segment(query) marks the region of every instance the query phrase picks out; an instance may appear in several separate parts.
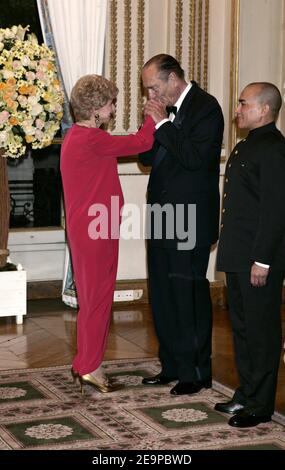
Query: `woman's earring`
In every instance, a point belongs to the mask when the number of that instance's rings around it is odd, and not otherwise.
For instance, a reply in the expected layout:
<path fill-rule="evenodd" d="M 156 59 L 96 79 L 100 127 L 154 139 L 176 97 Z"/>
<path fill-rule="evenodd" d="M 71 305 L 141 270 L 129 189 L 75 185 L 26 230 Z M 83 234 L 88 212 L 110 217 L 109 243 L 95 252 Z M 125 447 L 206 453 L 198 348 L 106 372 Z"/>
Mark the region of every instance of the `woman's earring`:
<path fill-rule="evenodd" d="M 100 123 L 100 117 L 98 113 L 96 113 L 94 117 L 95 117 L 95 122 L 97 127 L 99 127 Z"/>

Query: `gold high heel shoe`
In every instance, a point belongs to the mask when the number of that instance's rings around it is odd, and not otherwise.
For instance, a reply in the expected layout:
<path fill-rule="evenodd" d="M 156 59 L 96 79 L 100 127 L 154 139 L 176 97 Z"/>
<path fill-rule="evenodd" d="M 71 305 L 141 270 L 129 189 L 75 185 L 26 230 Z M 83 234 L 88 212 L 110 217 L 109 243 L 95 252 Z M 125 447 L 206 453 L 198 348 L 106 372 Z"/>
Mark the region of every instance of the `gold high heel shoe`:
<path fill-rule="evenodd" d="M 77 380 L 79 380 L 79 373 L 74 370 L 72 366 L 71 370 L 71 374 L 73 379 L 73 383 L 76 384 Z"/>
<path fill-rule="evenodd" d="M 82 395 L 84 393 L 83 386 L 85 384 L 89 385 L 93 387 L 98 391 L 102 393 L 108 393 L 119 389 L 118 385 L 111 384 L 108 380 L 109 379 L 102 380 L 98 380 L 100 379 L 96 378 L 91 374 L 84 374 L 86 375 L 79 376 L 79 379 L 81 387 L 81 391 Z"/>

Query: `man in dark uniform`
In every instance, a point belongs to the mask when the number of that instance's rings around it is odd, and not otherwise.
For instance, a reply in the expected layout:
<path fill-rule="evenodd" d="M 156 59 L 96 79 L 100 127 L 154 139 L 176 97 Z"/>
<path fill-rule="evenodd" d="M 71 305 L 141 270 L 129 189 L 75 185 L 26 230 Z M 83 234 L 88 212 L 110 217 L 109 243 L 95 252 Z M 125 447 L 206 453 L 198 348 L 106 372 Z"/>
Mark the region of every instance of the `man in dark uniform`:
<path fill-rule="evenodd" d="M 175 380 L 179 381 L 169 392 L 174 395 L 191 394 L 210 387 L 212 383 L 211 358 L 211 346 L 212 316 L 209 283 L 206 277 L 211 245 L 217 241 L 219 226 L 219 164 L 224 125 L 222 111 L 216 99 L 204 91 L 194 82 L 187 83 L 184 77 L 184 71 L 175 58 L 166 54 L 159 54 L 148 61 L 143 67 L 142 80 L 150 98 L 145 109 L 154 119 L 156 123 L 155 142 L 152 150 L 140 155 L 141 163 L 152 166 L 148 189 L 148 203 L 153 211 L 150 238 L 148 242 L 148 266 L 151 303 L 155 326 L 159 342 L 159 355 L 161 362 L 161 373 L 153 377 L 144 378 L 143 383 L 149 385 L 163 385 Z M 196 207 L 196 216 L 188 210 L 192 206 Z M 159 217 L 159 211 L 166 208 L 166 213 Z M 165 107 L 171 106 L 168 117 Z"/>
<path fill-rule="evenodd" d="M 271 420 L 274 408 L 278 371 L 281 349 L 281 325 L 280 312 L 282 288 L 285 268 L 285 139 L 275 125 L 282 102 L 280 92 L 273 84 L 260 82 L 248 85 L 241 93 L 236 111 L 237 122 L 239 129 L 250 129 L 247 138 L 238 143 L 231 154 L 226 168 L 224 192 L 224 203 L 217 259 L 217 270 L 226 272 L 229 307 L 233 331 L 236 362 L 240 383 L 231 401 L 216 404 L 215 410 L 235 415 L 228 421 L 231 426 L 242 427 L 251 427 Z"/>

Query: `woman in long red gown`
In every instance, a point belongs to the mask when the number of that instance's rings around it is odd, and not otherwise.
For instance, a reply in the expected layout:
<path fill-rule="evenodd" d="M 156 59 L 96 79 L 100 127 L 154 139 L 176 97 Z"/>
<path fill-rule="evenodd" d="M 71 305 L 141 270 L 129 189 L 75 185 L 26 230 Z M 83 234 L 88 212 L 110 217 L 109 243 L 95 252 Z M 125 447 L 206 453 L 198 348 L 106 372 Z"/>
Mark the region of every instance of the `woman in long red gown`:
<path fill-rule="evenodd" d="M 111 316 L 111 308 L 116 278 L 118 258 L 119 224 L 120 214 L 114 214 L 114 206 L 118 213 L 123 205 L 123 197 L 117 169 L 116 157 L 131 155 L 146 151 L 152 147 L 155 124 L 151 117 L 147 117 L 143 125 L 137 133 L 124 136 L 114 136 L 99 128 L 103 124 L 108 123 L 114 112 L 114 101 L 118 92 L 115 85 L 103 77 L 96 75 L 85 75 L 78 80 L 71 93 L 71 104 L 76 123 L 68 130 L 62 145 L 60 163 L 64 194 L 68 241 L 70 246 L 79 306 L 77 325 L 77 353 L 73 362 L 71 371 L 74 379 L 79 378 L 81 386 L 86 383 L 103 392 L 111 392 L 114 388 L 100 368 L 105 351 Z M 105 219 L 98 224 L 96 208 L 106 207 L 107 225 Z M 113 207 L 111 212 L 111 202 Z"/>

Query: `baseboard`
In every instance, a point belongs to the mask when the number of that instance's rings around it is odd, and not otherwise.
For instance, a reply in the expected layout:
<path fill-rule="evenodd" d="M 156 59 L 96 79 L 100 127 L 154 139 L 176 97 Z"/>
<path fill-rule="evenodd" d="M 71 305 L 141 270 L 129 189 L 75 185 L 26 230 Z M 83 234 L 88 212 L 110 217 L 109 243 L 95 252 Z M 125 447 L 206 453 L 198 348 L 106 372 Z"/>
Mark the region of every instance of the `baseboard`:
<path fill-rule="evenodd" d="M 28 300 L 57 298 L 61 297 L 62 281 L 48 281 L 28 282 L 27 293 Z M 142 290 L 142 295 L 138 300 L 115 302 L 117 306 L 120 302 L 120 305 L 148 303 L 148 283 L 146 279 L 137 279 L 135 280 L 121 280 L 116 282 L 116 291 L 138 291 Z M 212 301 L 214 306 L 226 307 L 226 289 L 223 281 L 215 281 L 210 283 Z"/>
<path fill-rule="evenodd" d="M 61 297 L 62 285 L 62 280 L 53 280 L 51 281 L 35 281 L 27 283 L 27 300 L 46 299 L 52 299 Z"/>
<path fill-rule="evenodd" d="M 28 282 L 27 293 L 28 300 L 43 299 L 53 299 L 61 297 L 62 281 L 41 281 L 37 282 Z M 122 304 L 122 306 L 138 304 L 144 304 L 148 303 L 148 283 L 146 279 L 138 279 L 136 280 L 125 280 L 116 282 L 116 291 L 120 291 L 125 290 L 129 291 L 134 290 L 142 290 L 142 297 L 136 300 L 130 301 L 115 302 L 116 305 Z M 228 308 L 227 301 L 226 287 L 223 280 L 210 282 L 210 287 L 212 302 L 214 307 L 224 308 L 224 309 Z M 282 297 L 282 304 L 285 304 L 285 286 L 283 286 Z"/>

